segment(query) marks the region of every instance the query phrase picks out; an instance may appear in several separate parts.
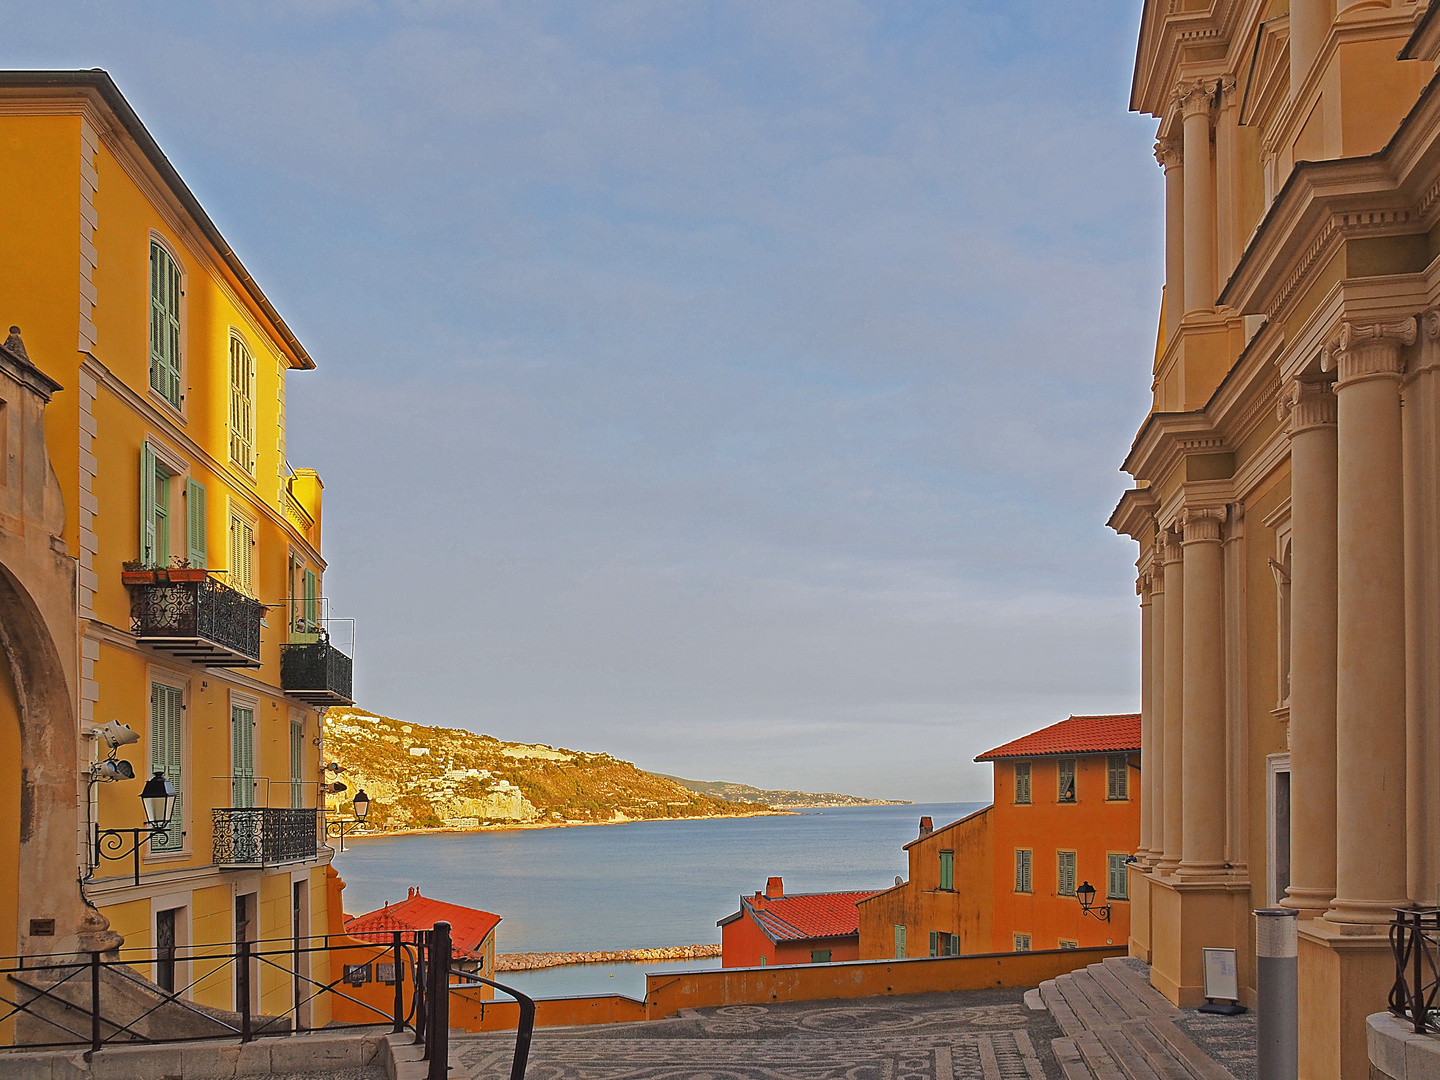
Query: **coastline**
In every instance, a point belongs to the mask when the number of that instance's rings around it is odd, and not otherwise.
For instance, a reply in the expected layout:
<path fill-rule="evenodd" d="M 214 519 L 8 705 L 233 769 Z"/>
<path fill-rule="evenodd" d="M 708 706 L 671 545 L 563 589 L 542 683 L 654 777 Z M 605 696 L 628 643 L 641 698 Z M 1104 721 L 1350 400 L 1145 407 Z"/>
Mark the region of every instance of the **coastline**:
<path fill-rule="evenodd" d="M 683 817 L 623 818 L 597 821 L 520 822 L 469 826 L 420 827 L 369 832 L 346 832 L 346 841 L 408 835 L 445 834 L 461 834 L 508 831 L 589 827 L 654 822 L 702 821 L 773 816 L 792 816 L 806 809 L 818 809 L 826 807 L 798 807 L 793 809 L 768 809 L 749 812 L 687 816 Z"/>
<path fill-rule="evenodd" d="M 494 972 L 531 971 L 571 965 L 710 959 L 721 956 L 721 946 L 717 944 L 698 944 L 683 946 L 569 953 L 530 953 L 496 954 Z"/>

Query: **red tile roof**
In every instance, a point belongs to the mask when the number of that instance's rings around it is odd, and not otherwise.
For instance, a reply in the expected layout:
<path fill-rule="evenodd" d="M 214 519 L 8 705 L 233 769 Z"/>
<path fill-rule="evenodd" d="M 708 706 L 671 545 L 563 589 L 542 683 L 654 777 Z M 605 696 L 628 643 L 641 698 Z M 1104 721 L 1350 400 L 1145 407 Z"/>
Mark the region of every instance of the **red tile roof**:
<path fill-rule="evenodd" d="M 409 931 L 432 928 L 437 921 L 449 921 L 451 928 L 452 952 L 455 959 L 475 959 L 483 955 L 483 942 L 502 919 L 496 914 L 421 896 L 418 889 L 412 888 L 407 899 L 346 920 L 346 932 L 365 941 L 388 943 L 394 930 Z"/>
<path fill-rule="evenodd" d="M 1140 713 L 1115 715 L 1075 716 L 1012 741 L 978 756 L 973 760 L 980 762 L 1006 758 L 1094 754 L 1140 750 Z"/>
<path fill-rule="evenodd" d="M 859 916 L 855 904 L 877 894 L 873 891 L 800 894 L 771 899 L 760 896 L 741 897 L 742 911 L 748 910 L 752 918 L 773 942 L 830 938 L 858 935 Z"/>

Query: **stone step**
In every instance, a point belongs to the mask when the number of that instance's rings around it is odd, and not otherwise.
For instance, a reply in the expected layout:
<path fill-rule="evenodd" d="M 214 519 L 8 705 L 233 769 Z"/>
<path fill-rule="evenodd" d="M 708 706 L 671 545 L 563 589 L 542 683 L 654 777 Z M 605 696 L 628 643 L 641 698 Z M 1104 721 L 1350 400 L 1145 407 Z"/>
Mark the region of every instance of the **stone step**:
<path fill-rule="evenodd" d="M 1107 1025 L 1107 1020 L 1094 1006 L 1075 980 L 1074 973 L 1060 976 L 1055 981 L 1056 987 L 1068 1005 L 1086 1030 L 1094 1030 Z"/>
<path fill-rule="evenodd" d="M 1106 1048 L 1117 1065 L 1129 1080 L 1161 1080 L 1144 1055 L 1130 1040 L 1126 1032 L 1119 1026 L 1096 1031 L 1095 1035 Z"/>
<path fill-rule="evenodd" d="M 1095 1031 L 1088 1030 L 1079 1033 L 1072 1038 L 1088 1068 L 1096 1080 L 1127 1080 L 1126 1076 L 1102 1042 Z"/>
<path fill-rule="evenodd" d="M 1110 969 L 1102 963 L 1088 966 L 1087 971 L 1097 983 L 1129 1018 L 1144 1017 L 1151 1015 L 1152 1011 L 1148 1002 L 1137 995 Z"/>
<path fill-rule="evenodd" d="M 1064 1074 L 1066 1080 L 1095 1080 L 1072 1038 L 1056 1038 L 1051 1041 L 1052 1050 Z"/>
<path fill-rule="evenodd" d="M 1117 1026 L 1131 1016 L 1105 989 L 1088 969 L 1073 971 L 1071 976 L 1074 987 L 1083 995 L 1101 1017 L 1101 1026 Z"/>
<path fill-rule="evenodd" d="M 1113 975 L 1147 1006 L 1151 1013 L 1159 1016 L 1172 1017 L 1179 1014 L 1177 1008 L 1148 982 L 1148 978 L 1133 969 L 1125 962 L 1124 958 L 1113 957 L 1104 960 L 1102 966 Z"/>
<path fill-rule="evenodd" d="M 1196 1080 L 1182 1061 L 1163 1045 L 1149 1025 L 1147 1019 L 1135 1019 L 1124 1022 L 1123 1028 L 1132 1043 L 1146 1058 L 1150 1065 L 1162 1080 Z"/>
<path fill-rule="evenodd" d="M 1151 1017 L 1146 1024 L 1170 1052 L 1192 1075 L 1197 1080 L 1235 1080 L 1234 1075 L 1208 1055 L 1169 1019 Z"/>
<path fill-rule="evenodd" d="M 1039 990 L 1042 1001 L 1051 1013 L 1057 1024 L 1066 1036 L 1072 1036 L 1085 1029 L 1058 989 L 1053 979 L 1041 983 Z"/>

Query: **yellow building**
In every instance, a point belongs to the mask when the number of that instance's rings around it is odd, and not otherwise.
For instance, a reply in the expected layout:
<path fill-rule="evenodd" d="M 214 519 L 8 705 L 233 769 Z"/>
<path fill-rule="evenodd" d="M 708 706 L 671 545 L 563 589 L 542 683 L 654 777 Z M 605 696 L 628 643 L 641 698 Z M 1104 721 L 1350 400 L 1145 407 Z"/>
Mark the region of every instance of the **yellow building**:
<path fill-rule="evenodd" d="M 1131 952 L 1151 962 L 1151 982 L 1179 1005 L 1202 999 L 1204 947 L 1236 948 L 1242 999 L 1255 1000 L 1255 909 L 1281 905 L 1297 912 L 1301 1078 L 1367 1077 L 1367 1015 L 1383 1012 L 1396 971 L 1386 933 L 1395 909 L 1435 904 L 1440 881 L 1440 313 L 1440 5 L 1390 0 L 1146 0 L 1130 105 L 1159 120 L 1156 155 L 1164 170 L 1166 263 L 1159 340 L 1149 367 L 1154 403 L 1123 466 L 1135 479 L 1110 524 L 1139 542 L 1143 760 L 1139 861 L 1131 866 Z"/>
<path fill-rule="evenodd" d="M 162 986 L 180 989 L 206 972 L 184 960 L 188 947 L 249 941 L 291 942 L 328 927 L 322 804 L 322 713 L 326 703 L 350 702 L 350 658 L 330 643 L 322 595 L 321 484 L 313 470 L 292 470 L 286 459 L 286 379 L 314 364 L 105 73 L 89 72 L 0 72 L 0 236 L 0 319 L 23 328 L 0 359 L 0 434 L 10 450 L 9 474 L 0 462 L 0 494 L 14 486 L 28 511 L 0 512 L 0 633 L 10 665 L 0 673 L 0 955 L 62 952 L 115 944 L 162 951 L 139 969 Z M 135 879 L 130 835 L 96 832 L 144 827 L 141 786 L 160 771 L 178 793 L 168 828 L 143 845 Z M 257 1008 L 277 1014 L 293 1008 L 298 983 L 271 965 L 261 965 Z M 184 992 L 198 1003 L 230 1009 L 235 993 L 233 964 Z M 135 779 L 106 780 L 111 746 L 95 729 L 114 720 L 133 729 L 139 741 L 115 749 Z M 327 982 L 319 955 L 310 974 Z"/>

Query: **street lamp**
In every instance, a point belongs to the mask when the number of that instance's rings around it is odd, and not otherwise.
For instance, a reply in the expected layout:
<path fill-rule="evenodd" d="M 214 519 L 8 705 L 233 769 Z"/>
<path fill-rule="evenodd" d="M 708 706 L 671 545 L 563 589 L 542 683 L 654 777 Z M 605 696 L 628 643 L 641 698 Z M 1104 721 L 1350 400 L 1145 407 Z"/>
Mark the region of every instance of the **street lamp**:
<path fill-rule="evenodd" d="M 102 860 L 118 861 L 128 856 L 133 857 L 133 880 L 137 886 L 140 882 L 140 849 L 148 841 L 165 837 L 172 819 L 178 792 L 162 771 L 156 771 L 143 787 L 140 796 L 146 819 L 146 827 L 131 829 L 100 829 L 97 821 L 94 826 L 94 864 L 97 868 Z M 131 838 L 131 847 L 126 851 L 124 844 L 126 835 Z"/>
<path fill-rule="evenodd" d="M 352 803 L 355 816 L 353 820 L 340 820 L 328 822 L 326 828 L 326 834 L 330 837 L 339 837 L 341 844 L 340 851 L 344 853 L 344 838 L 348 832 L 354 832 L 367 818 L 371 800 L 362 788 L 353 798 Z"/>
<path fill-rule="evenodd" d="M 1090 915 L 1103 922 L 1109 922 L 1111 917 L 1111 906 L 1107 904 L 1097 908 L 1093 906 L 1097 891 L 1087 880 L 1076 888 L 1076 895 L 1082 909 L 1082 915 Z"/>

